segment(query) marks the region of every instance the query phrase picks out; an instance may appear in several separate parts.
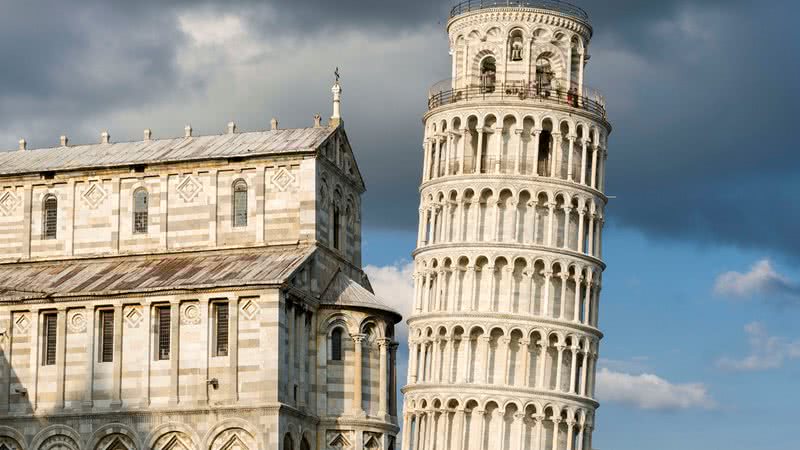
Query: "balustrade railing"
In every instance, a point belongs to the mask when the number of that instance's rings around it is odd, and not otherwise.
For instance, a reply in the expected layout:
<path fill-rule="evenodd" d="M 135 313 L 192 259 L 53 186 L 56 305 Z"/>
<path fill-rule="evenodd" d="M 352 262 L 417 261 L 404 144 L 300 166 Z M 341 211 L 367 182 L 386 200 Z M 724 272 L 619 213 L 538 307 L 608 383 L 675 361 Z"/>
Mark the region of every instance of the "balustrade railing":
<path fill-rule="evenodd" d="M 467 0 L 459 3 L 452 8 L 450 14 L 450 18 L 469 12 L 488 8 L 507 7 L 513 7 L 543 9 L 552 11 L 582 20 L 588 22 L 589 17 L 587 12 L 578 6 L 563 1 L 555 0 Z"/>
<path fill-rule="evenodd" d="M 428 104 L 428 110 L 455 103 L 479 100 L 484 101 L 488 100 L 509 101 L 538 102 L 561 105 L 584 110 L 605 119 L 606 115 L 605 105 L 601 95 L 595 93 L 593 97 L 585 96 L 589 91 L 584 88 L 584 95 L 580 95 L 572 89 L 565 89 L 551 85 L 545 86 L 533 83 L 529 84 L 516 83 L 479 85 L 470 85 L 459 88 L 446 88 L 445 82 L 440 82 L 429 91 Z"/>

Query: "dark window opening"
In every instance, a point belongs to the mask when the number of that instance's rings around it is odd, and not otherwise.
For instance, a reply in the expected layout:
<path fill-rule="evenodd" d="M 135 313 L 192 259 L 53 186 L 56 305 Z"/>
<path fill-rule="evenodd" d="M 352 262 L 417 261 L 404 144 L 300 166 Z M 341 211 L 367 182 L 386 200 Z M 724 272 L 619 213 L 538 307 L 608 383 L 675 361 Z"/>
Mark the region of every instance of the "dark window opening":
<path fill-rule="evenodd" d="M 46 366 L 56 364 L 57 327 L 57 313 L 50 313 L 43 316 L 44 322 L 44 348 L 42 364 Z"/>
<path fill-rule="evenodd" d="M 104 310 L 100 312 L 100 336 L 101 340 L 100 345 L 100 362 L 113 362 L 114 348 L 114 310 Z"/>
<path fill-rule="evenodd" d="M 134 213 L 134 221 L 133 232 L 136 234 L 146 234 L 148 230 L 149 215 L 148 217 L 149 197 L 148 192 L 144 189 L 138 189 L 134 194 L 134 205 L 133 209 Z"/>
<path fill-rule="evenodd" d="M 43 223 L 43 239 L 52 240 L 57 238 L 57 219 L 58 203 L 56 197 L 52 195 L 48 195 L 44 200 Z"/>
<path fill-rule="evenodd" d="M 158 346 L 157 353 L 158 360 L 169 360 L 170 356 L 170 334 L 171 306 L 163 306 L 157 308 L 157 328 L 158 332 L 157 341 Z"/>
<path fill-rule="evenodd" d="M 216 356 L 228 356 L 229 323 L 229 307 L 227 302 L 214 303 L 215 323 L 215 348 Z"/>
<path fill-rule="evenodd" d="M 333 330 L 331 337 L 331 360 L 336 361 L 342 361 L 342 331 L 339 327 Z"/>
<path fill-rule="evenodd" d="M 246 227 L 248 220 L 248 207 L 247 203 L 248 199 L 247 185 L 243 180 L 239 180 L 234 184 L 233 193 L 233 227 Z"/>

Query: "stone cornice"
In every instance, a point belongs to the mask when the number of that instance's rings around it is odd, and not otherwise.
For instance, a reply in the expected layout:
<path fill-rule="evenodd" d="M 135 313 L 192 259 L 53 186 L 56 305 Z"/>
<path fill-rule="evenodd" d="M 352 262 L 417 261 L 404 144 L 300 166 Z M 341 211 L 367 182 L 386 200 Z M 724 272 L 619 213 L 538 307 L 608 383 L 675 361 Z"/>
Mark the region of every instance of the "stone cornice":
<path fill-rule="evenodd" d="M 504 252 L 519 254 L 523 252 L 529 252 L 539 254 L 553 254 L 567 256 L 582 261 L 587 261 L 598 266 L 601 270 L 605 270 L 606 264 L 600 259 L 578 252 L 559 248 L 540 245 L 514 243 L 488 242 L 479 242 L 475 243 L 467 242 L 451 242 L 453 243 L 435 244 L 417 248 L 412 253 L 412 257 L 416 257 L 431 252 L 451 250 L 457 253 L 467 250 L 482 250 L 486 253 L 495 253 Z"/>
<path fill-rule="evenodd" d="M 419 189 L 420 195 L 424 194 L 426 189 L 430 188 L 437 185 L 447 185 L 450 183 L 464 183 L 473 188 L 477 185 L 483 187 L 488 184 L 493 183 L 500 184 L 507 188 L 509 183 L 518 190 L 525 189 L 531 190 L 531 186 L 557 186 L 574 190 L 593 196 L 602 200 L 604 206 L 608 204 L 608 198 L 603 192 L 582 184 L 556 178 L 530 175 L 500 174 L 473 174 L 447 175 L 435 178 L 421 183 Z M 515 185 L 512 183 L 519 183 Z"/>
<path fill-rule="evenodd" d="M 578 323 L 563 321 L 546 317 L 486 311 L 464 312 L 455 312 L 442 311 L 430 313 L 414 313 L 407 321 L 409 327 L 423 325 L 430 321 L 437 325 L 452 323 L 462 325 L 466 322 L 480 322 L 485 323 L 494 322 L 510 328 L 516 328 L 515 325 L 534 329 L 541 324 L 546 326 L 551 331 L 578 331 L 597 338 L 599 340 L 605 336 L 599 329 Z"/>
<path fill-rule="evenodd" d="M 412 395 L 426 394 L 440 398 L 455 397 L 466 398 L 464 397 L 490 398 L 496 400 L 503 397 L 523 401 L 523 403 L 536 402 L 544 404 L 554 401 L 566 403 L 571 406 L 594 408 L 599 407 L 599 402 L 593 399 L 572 394 L 538 389 L 516 387 L 512 386 L 470 383 L 455 383 L 449 384 L 427 383 L 408 384 L 401 389 L 407 400 Z"/>
<path fill-rule="evenodd" d="M 553 10 L 527 7 L 511 6 L 499 6 L 467 12 L 450 18 L 446 27 L 448 34 L 452 35 L 466 29 L 483 26 L 487 24 L 495 24 L 499 22 L 512 22 L 516 24 L 520 22 L 558 27 L 578 33 L 588 41 L 592 37 L 593 29 L 587 21 Z"/>

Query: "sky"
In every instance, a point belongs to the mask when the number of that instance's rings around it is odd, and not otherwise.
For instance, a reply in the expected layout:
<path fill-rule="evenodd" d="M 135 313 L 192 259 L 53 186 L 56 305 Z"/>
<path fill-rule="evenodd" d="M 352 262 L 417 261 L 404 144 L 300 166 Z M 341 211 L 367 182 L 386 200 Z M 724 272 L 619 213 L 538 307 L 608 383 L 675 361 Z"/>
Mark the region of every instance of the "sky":
<path fill-rule="evenodd" d="M 606 210 L 605 271 L 600 321 L 603 337 L 597 392 L 600 401 L 594 447 L 621 450 L 725 449 L 796 450 L 795 406 L 800 368 L 800 241 L 795 234 L 800 225 L 800 174 L 795 125 L 800 97 L 800 33 L 796 24 L 800 3 L 794 1 L 585 0 L 576 2 L 590 13 L 594 31 L 585 81 L 605 94 L 614 130 L 609 141 L 607 193 L 614 197 Z M 368 189 L 364 204 L 364 261 L 376 291 L 408 316 L 412 300 L 410 254 L 414 247 L 421 168 L 422 119 L 428 86 L 449 76 L 450 64 L 444 27 L 450 2 L 422 0 L 364 2 L 355 0 L 116 1 L 3 0 L 0 22 L 0 149 L 14 149 L 23 137 L 31 148 L 56 145 L 63 133 L 73 142 L 97 142 L 101 131 L 108 130 L 115 141 L 140 139 L 144 128 L 152 128 L 155 137 L 178 137 L 187 123 L 199 134 L 220 133 L 231 120 L 242 130 L 267 129 L 272 116 L 284 127 L 311 126 L 315 112 L 330 115 L 333 69 L 338 66 L 342 75 L 344 122 Z"/>

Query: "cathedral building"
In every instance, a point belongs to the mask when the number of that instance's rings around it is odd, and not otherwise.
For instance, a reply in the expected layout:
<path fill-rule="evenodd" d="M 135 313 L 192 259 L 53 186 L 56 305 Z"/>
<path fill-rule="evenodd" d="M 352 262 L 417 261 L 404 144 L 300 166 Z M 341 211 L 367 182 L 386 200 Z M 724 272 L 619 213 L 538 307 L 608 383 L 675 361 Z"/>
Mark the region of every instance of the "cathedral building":
<path fill-rule="evenodd" d="M 466 1 L 453 7 L 447 26 L 453 77 L 433 87 L 424 119 L 424 166 L 420 189 L 419 234 L 415 258 L 415 304 L 409 323 L 409 375 L 405 393 L 402 448 L 408 450 L 591 450 L 595 421 L 595 371 L 598 358 L 600 293 L 604 266 L 601 243 L 607 198 L 604 194 L 607 142 L 610 129 L 603 98 L 584 84 L 584 69 L 589 59 L 588 47 L 593 31 L 586 13 L 578 7 L 556 0 L 507 0 L 498 1 Z"/>
<path fill-rule="evenodd" d="M 334 115 L 325 126 L 318 115 L 310 128 L 281 129 L 274 118 L 269 131 L 241 132 L 232 122 L 221 135 L 196 136 L 188 125 L 182 137 L 159 139 L 149 130 L 136 142 L 116 142 L 104 131 L 98 143 L 74 145 L 64 136 L 56 147 L 32 150 L 22 140 L 17 151 L 0 153 L 0 450 L 226 450 L 393 449 L 398 434 L 394 327 L 402 318 L 375 295 L 361 266 L 361 195 L 366 190 L 339 113 L 341 87 L 334 85 Z"/>

